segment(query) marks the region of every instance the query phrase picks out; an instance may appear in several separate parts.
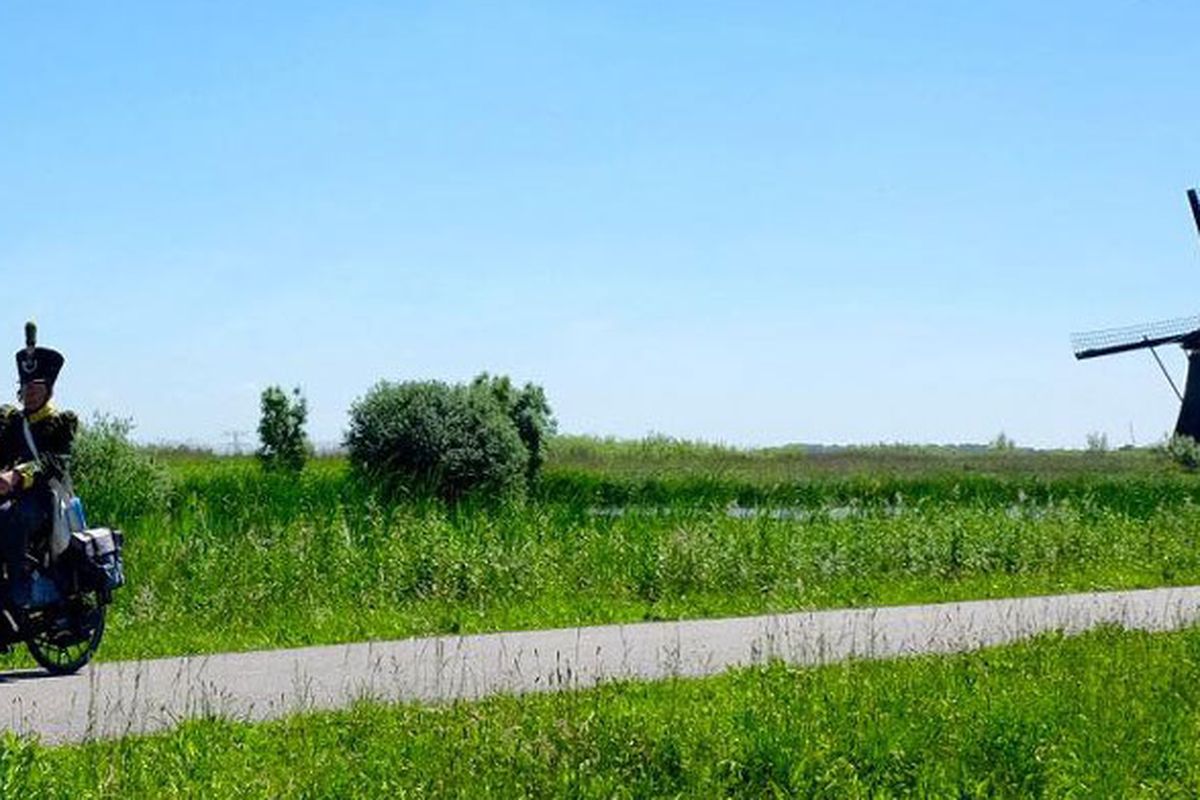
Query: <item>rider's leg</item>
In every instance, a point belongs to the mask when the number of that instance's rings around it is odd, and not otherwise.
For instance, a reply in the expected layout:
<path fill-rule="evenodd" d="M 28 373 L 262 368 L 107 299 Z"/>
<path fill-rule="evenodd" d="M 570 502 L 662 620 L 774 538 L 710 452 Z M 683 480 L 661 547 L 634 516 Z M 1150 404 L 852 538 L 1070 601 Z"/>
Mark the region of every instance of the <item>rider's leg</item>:
<path fill-rule="evenodd" d="M 44 526 L 49 517 L 49 510 L 40 497 L 27 496 L 14 499 L 0 506 L 0 550 L 8 577 L 9 599 L 13 607 L 20 609 L 29 606 L 31 582 L 31 565 L 27 557 L 30 535 Z"/>

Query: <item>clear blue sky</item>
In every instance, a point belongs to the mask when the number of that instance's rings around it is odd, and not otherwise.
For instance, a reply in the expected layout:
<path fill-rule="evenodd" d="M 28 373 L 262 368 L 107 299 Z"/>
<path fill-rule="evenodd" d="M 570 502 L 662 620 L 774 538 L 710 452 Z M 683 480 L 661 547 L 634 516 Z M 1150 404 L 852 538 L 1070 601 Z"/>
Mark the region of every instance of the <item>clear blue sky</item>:
<path fill-rule="evenodd" d="M 1182 192 L 1200 180 L 1200 4 L 1193 2 L 820 3 L 527 3 L 265 2 L 0 3 L 0 265 L 9 279 L 0 310 L 0 339 L 17 348 L 27 315 L 70 358 L 59 389 L 64 404 L 134 417 L 141 438 L 220 442 L 223 430 L 255 428 L 258 393 L 266 383 L 300 384 L 310 398 L 312 438 L 339 440 L 350 403 L 378 379 L 465 379 L 483 369 L 544 383 L 565 431 L 635 436 L 652 431 L 738 443 L 990 440 L 1002 428 L 1021 444 L 1081 446 L 1088 431 L 1106 431 L 1113 443 L 1153 441 L 1173 424 L 1176 403 L 1147 353 L 1077 364 L 1069 353 L 1069 332 L 1200 312 L 1200 250 Z M 1182 379 L 1183 355 L 1170 350 L 1167 363 Z"/>

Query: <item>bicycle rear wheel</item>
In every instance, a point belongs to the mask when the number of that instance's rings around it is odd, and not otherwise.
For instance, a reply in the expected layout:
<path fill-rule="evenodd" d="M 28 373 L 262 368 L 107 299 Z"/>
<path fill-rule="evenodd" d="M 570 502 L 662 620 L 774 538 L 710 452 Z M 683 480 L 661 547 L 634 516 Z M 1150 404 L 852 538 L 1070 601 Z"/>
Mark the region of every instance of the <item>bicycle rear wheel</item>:
<path fill-rule="evenodd" d="M 92 592 L 79 598 L 79 606 L 68 610 L 59 617 L 49 621 L 28 639 L 27 646 L 31 655 L 39 665 L 54 675 L 66 675 L 75 673 L 89 662 L 100 644 L 104 632 L 106 608 Z"/>

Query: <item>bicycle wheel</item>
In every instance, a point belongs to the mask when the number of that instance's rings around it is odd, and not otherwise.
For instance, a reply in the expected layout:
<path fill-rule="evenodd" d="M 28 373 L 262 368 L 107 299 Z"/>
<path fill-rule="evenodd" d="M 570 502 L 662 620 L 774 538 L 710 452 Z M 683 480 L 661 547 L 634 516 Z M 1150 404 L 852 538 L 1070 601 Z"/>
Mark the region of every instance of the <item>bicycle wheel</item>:
<path fill-rule="evenodd" d="M 98 647 L 104 632 L 106 607 L 98 601 L 93 592 L 78 599 L 82 607 L 71 609 L 64 619 L 58 620 L 34 633 L 27 642 L 30 654 L 39 665 L 54 675 L 68 675 L 76 672 L 88 663 Z"/>

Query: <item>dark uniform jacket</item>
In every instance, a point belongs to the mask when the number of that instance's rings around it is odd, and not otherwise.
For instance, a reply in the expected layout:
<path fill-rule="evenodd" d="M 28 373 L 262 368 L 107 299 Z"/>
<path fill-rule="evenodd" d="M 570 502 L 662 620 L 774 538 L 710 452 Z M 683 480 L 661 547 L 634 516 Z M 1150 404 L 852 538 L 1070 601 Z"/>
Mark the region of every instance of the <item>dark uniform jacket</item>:
<path fill-rule="evenodd" d="M 78 423 L 76 415 L 69 411 L 58 411 L 48 403 L 29 417 L 29 428 L 41 458 L 35 459 L 27 443 L 22 424 L 23 412 L 12 405 L 0 406 L 0 470 L 15 469 L 21 475 L 20 494 L 45 491 L 51 479 L 62 480 L 68 471 L 71 450 Z"/>

